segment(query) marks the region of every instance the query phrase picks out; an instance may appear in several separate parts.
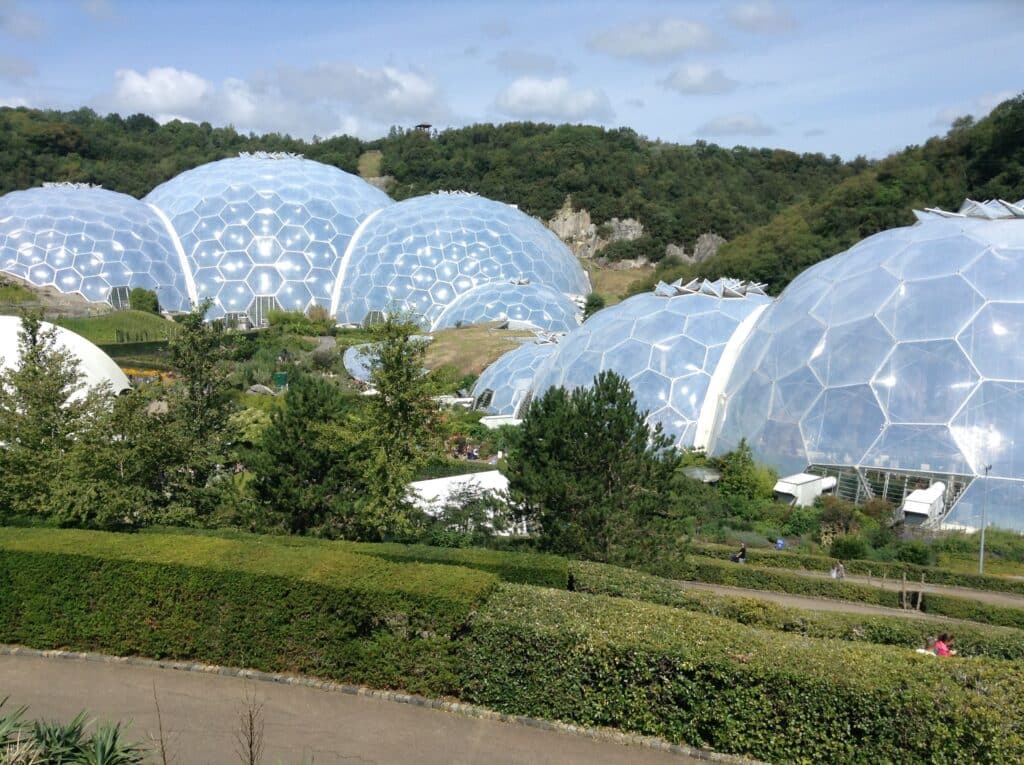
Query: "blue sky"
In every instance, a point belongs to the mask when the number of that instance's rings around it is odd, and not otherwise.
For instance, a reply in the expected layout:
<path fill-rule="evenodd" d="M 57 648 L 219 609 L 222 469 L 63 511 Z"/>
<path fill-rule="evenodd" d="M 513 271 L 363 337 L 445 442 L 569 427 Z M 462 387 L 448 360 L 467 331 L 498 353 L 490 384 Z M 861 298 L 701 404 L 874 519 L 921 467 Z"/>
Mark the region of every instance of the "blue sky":
<path fill-rule="evenodd" d="M 944 132 L 957 114 L 985 115 L 997 102 L 1024 90 L 1024 1 L 810 2 L 756 0 L 716 3 L 590 0 L 583 2 L 310 1 L 0 0 L 0 104 L 66 109 L 87 105 L 101 112 L 148 113 L 163 121 L 174 117 L 261 132 L 275 130 L 305 137 L 350 133 L 367 139 L 385 134 L 389 126 L 430 122 L 439 127 L 525 119 L 629 126 L 649 137 L 686 144 L 701 139 L 727 146 L 739 144 L 877 157 Z"/>

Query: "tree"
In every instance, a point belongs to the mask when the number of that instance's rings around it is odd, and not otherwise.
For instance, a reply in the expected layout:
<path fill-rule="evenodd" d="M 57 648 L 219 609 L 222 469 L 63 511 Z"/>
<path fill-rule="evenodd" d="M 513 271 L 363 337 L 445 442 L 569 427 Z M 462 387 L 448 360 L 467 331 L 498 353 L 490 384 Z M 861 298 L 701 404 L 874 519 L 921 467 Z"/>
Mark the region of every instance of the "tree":
<path fill-rule="evenodd" d="M 255 476 L 253 487 L 257 497 L 274 515 L 282 519 L 285 526 L 291 533 L 304 533 L 328 521 L 347 486 L 346 455 L 338 453 L 337 442 L 322 438 L 324 426 L 343 423 L 346 410 L 345 396 L 337 386 L 321 377 L 299 373 L 290 383 L 284 405 L 271 413 L 269 426 L 264 430 L 257 448 L 252 451 L 247 461 Z"/>
<path fill-rule="evenodd" d="M 596 292 L 593 292 L 587 295 L 584 312 L 584 319 L 588 318 L 595 313 L 606 307 L 606 301 L 604 297 Z"/>
<path fill-rule="evenodd" d="M 408 495 L 408 486 L 420 467 L 439 457 L 442 451 L 442 428 L 436 404 L 433 400 L 434 384 L 424 369 L 426 342 L 414 336 L 420 328 L 405 315 L 389 314 L 374 329 L 375 339 L 368 352 L 372 371 L 370 382 L 376 393 L 341 425 L 327 425 L 324 436 L 337 455 L 351 466 L 350 475 L 360 483 L 358 490 L 336 497 L 333 519 L 341 536 L 357 539 L 377 539 L 406 536 L 412 532 L 415 512 Z"/>
<path fill-rule="evenodd" d="M 132 310 L 142 311 L 157 314 L 160 312 L 157 294 L 153 291 L 140 287 L 134 287 L 129 294 L 129 305 Z"/>
<path fill-rule="evenodd" d="M 628 383 L 612 371 L 600 373 L 590 388 L 578 388 L 570 394 L 557 387 L 532 402 L 510 448 L 506 466 L 512 502 L 520 506 L 527 522 L 537 528 L 542 549 L 601 560 L 615 559 L 618 545 L 631 534 L 629 530 L 665 513 L 672 503 L 673 477 L 681 458 L 659 425 L 650 429 L 644 412 L 639 411 Z"/>
<path fill-rule="evenodd" d="M 77 359 L 58 344 L 56 328 L 44 325 L 38 315 L 26 313 L 23 317 L 18 343 L 19 363 L 0 372 L 0 459 L 2 463 L 0 486 L 0 509 L 23 513 L 49 514 L 53 509 L 53 494 L 64 479 L 64 458 L 75 443 L 100 415 L 112 395 L 109 386 L 87 387 L 84 383 Z"/>

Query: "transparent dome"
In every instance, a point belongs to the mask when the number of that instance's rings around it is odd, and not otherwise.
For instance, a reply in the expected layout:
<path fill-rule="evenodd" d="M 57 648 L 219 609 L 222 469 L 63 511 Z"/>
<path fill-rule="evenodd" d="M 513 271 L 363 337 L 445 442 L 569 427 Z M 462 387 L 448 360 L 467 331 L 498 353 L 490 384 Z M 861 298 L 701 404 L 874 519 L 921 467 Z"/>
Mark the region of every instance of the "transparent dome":
<path fill-rule="evenodd" d="M 542 224 L 509 205 L 471 194 L 441 193 L 406 200 L 386 208 L 366 222 L 346 256 L 333 309 L 340 322 L 361 323 L 370 311 L 408 309 L 431 325 L 458 296 L 488 282 L 527 280 L 567 294 L 585 294 L 590 291 L 586 274 L 566 246 Z"/>
<path fill-rule="evenodd" d="M 145 199 L 165 212 L 178 235 L 193 272 L 199 298 L 214 298 L 210 316 L 246 312 L 259 324 L 270 309 L 304 310 L 314 303 L 328 307 L 341 258 L 359 224 L 374 211 L 393 203 L 388 196 L 359 178 L 330 166 L 296 156 L 261 153 L 216 161 L 185 172 L 157 187 Z"/>
<path fill-rule="evenodd" d="M 372 348 L 372 344 L 360 344 L 346 348 L 343 354 L 343 365 L 352 378 L 358 381 L 366 383 L 370 380 L 372 373 L 372 368 L 370 362 L 370 353 Z"/>
<path fill-rule="evenodd" d="M 510 320 L 528 323 L 539 329 L 551 332 L 567 332 L 579 326 L 580 312 L 575 302 L 567 296 L 545 285 L 502 282 L 496 282 L 483 285 L 462 294 L 447 306 L 434 322 L 432 329 L 437 329 L 488 322 L 498 320 Z"/>
<path fill-rule="evenodd" d="M 489 415 L 522 416 L 522 406 L 528 402 L 528 395 L 532 387 L 534 375 L 545 360 L 550 357 L 558 346 L 550 342 L 531 342 L 507 352 L 485 369 L 474 385 L 472 395 L 475 401 L 475 408 L 485 410 Z"/>
<path fill-rule="evenodd" d="M 142 287 L 156 292 L 162 309 L 174 311 L 189 311 L 190 302 L 186 281 L 173 238 L 157 212 L 131 196 L 86 185 L 72 184 L 48 184 L 43 187 L 11 192 L 0 198 L 0 270 L 39 287 L 52 287 L 63 293 L 76 293 L 89 301 L 121 306 L 131 288 Z"/>
<path fill-rule="evenodd" d="M 917 225 L 882 232 L 802 273 L 757 321 L 730 377 L 714 452 L 723 453 L 745 436 L 756 457 L 789 474 L 815 465 L 914 471 L 951 476 L 978 476 L 991 464 L 990 479 L 992 511 L 1024 526 L 1024 406 L 1024 209 L 1016 216 L 1006 212 L 1014 206 L 968 203 L 959 214 L 920 212 Z M 977 512 L 984 481 L 972 482 L 948 521 L 969 525 L 963 514 Z"/>
<path fill-rule="evenodd" d="M 648 422 L 661 424 L 680 446 L 692 446 L 707 388 L 727 342 L 741 322 L 753 311 L 771 301 L 757 287 L 732 280 L 659 286 L 656 292 L 636 296 L 593 315 L 578 329 L 566 336 L 536 374 L 534 396 L 540 396 L 550 388 L 559 386 L 569 389 L 590 385 L 599 371 L 612 370 L 629 381 L 640 409 L 649 412 Z"/>

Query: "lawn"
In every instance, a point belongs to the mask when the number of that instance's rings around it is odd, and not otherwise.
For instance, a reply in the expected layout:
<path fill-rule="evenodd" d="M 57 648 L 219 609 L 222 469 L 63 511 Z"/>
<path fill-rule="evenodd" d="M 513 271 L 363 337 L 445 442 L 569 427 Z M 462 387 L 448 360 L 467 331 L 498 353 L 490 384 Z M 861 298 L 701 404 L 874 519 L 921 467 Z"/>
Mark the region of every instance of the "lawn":
<path fill-rule="evenodd" d="M 452 366 L 458 369 L 460 374 L 470 374 L 479 375 L 485 367 L 492 363 L 503 354 L 517 347 L 521 344 L 517 339 L 533 337 L 533 333 L 526 331 L 514 331 L 497 329 L 499 322 L 443 330 L 433 333 L 434 339 L 427 348 L 426 359 L 426 366 L 432 370 L 445 366 Z"/>
<path fill-rule="evenodd" d="M 593 291 L 605 297 L 607 305 L 613 305 L 621 301 L 628 293 L 630 288 L 635 282 L 648 278 L 654 271 L 653 267 L 620 270 L 599 267 L 591 262 L 583 262 L 582 264 L 589 274 Z"/>
<path fill-rule="evenodd" d="M 126 310 L 112 312 L 101 316 L 82 318 L 61 317 L 53 319 L 53 323 L 71 330 L 98 345 L 106 345 L 124 343 L 148 342 L 168 339 L 176 325 L 160 316 L 140 311 Z"/>

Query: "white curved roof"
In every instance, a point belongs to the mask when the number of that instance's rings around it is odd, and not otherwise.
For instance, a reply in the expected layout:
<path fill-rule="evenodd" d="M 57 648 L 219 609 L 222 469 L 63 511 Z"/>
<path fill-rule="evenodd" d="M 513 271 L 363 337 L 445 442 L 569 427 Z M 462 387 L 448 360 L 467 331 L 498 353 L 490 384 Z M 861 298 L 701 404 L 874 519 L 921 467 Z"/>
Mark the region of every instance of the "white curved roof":
<path fill-rule="evenodd" d="M 41 327 L 48 330 L 56 329 L 56 342 L 59 347 L 71 353 L 79 362 L 83 385 L 71 398 L 75 399 L 84 395 L 86 388 L 96 386 L 104 382 L 109 383 L 114 393 L 119 393 L 131 388 L 128 378 L 112 359 L 98 347 L 83 337 L 67 329 L 44 322 Z M 20 357 L 18 345 L 19 333 L 21 329 L 21 318 L 13 316 L 0 316 L 0 369 L 7 369 L 16 366 Z"/>

